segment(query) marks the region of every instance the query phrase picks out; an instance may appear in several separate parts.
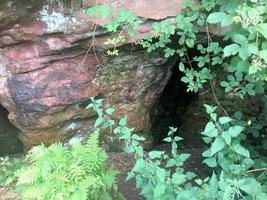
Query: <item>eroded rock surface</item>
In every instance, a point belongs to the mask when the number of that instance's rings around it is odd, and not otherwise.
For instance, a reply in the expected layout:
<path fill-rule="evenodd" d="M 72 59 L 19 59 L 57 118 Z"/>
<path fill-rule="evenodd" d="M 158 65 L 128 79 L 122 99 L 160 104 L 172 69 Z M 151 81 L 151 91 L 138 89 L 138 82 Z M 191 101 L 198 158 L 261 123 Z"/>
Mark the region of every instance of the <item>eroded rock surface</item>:
<path fill-rule="evenodd" d="M 27 1 L 16 0 L 0 4 L 0 46 L 1 50 L 0 69 L 0 104 L 8 110 L 10 120 L 19 130 L 19 136 L 26 149 L 41 143 L 47 144 L 62 141 L 76 134 L 83 134 L 90 130 L 95 118 L 95 113 L 84 108 L 90 96 L 97 96 L 105 99 L 105 107 L 113 106 L 117 109 L 113 116 L 116 120 L 128 114 L 129 123 L 136 131 L 141 132 L 149 138 L 150 119 L 149 112 L 170 77 L 170 69 L 173 65 L 173 61 L 168 61 L 158 53 L 148 55 L 142 50 L 134 48 L 125 48 L 121 50 L 121 55 L 117 57 L 105 57 L 99 47 L 106 48 L 103 43 L 107 37 L 101 29 L 95 29 L 95 23 L 85 15 L 82 9 L 78 9 L 71 15 L 66 15 L 59 9 L 49 7 L 45 1 Z M 172 15 L 180 9 L 180 4 L 176 5 L 176 1 L 164 2 L 165 8 L 158 13 L 153 8 L 150 13 L 144 13 L 144 7 L 154 4 L 154 0 L 146 2 L 137 0 L 132 2 L 128 1 L 122 1 L 139 16 L 158 19 L 165 18 Z M 141 37 L 150 29 L 145 26 L 140 31 L 137 37 L 128 40 L 128 43 Z M 109 146 L 115 140 L 108 134 L 102 138 Z M 159 4 L 163 1 L 157 0 L 155 3 Z M 87 51 L 93 45 L 92 51 Z M 171 7 L 171 10 L 166 10 Z"/>

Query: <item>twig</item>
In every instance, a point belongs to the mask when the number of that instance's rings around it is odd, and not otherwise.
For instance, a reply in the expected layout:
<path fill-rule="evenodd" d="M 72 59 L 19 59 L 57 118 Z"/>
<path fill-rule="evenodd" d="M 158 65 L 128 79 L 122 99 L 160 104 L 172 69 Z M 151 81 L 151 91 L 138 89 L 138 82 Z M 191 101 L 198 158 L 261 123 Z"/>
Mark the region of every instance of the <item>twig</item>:
<path fill-rule="evenodd" d="M 247 171 L 246 173 L 251 173 L 261 171 L 267 171 L 267 168 L 258 168 L 260 169 L 255 169 Z"/>
<path fill-rule="evenodd" d="M 209 81 L 212 93 L 217 104 L 228 117 L 229 117 L 229 115 L 222 105 L 221 104 L 218 99 L 216 94 L 211 80 Z M 208 47 L 210 43 L 211 41 L 212 43 L 212 40 L 209 33 L 209 28 L 207 22 L 206 23 L 206 31 L 208 38 Z M 210 56 L 209 53 L 207 54 L 209 58 L 209 69 L 211 70 L 210 60 Z"/>

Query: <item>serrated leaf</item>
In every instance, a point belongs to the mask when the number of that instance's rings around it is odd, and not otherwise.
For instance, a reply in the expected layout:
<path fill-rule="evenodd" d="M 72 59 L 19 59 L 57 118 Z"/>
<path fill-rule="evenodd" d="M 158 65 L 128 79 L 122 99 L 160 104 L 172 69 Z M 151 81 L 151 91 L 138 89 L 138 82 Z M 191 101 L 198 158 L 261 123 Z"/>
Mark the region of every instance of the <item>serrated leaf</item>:
<path fill-rule="evenodd" d="M 258 30 L 265 38 L 266 40 L 267 38 L 267 23 L 260 23 L 262 24 L 258 24 Z"/>
<path fill-rule="evenodd" d="M 207 195 L 207 199 L 217 199 L 218 197 L 218 181 L 215 173 L 214 171 L 209 182 L 210 189 Z"/>
<path fill-rule="evenodd" d="M 232 136 L 230 137 L 236 137 L 243 131 L 244 127 L 240 126 L 232 126 L 234 127 L 230 127 L 227 132 Z"/>
<path fill-rule="evenodd" d="M 218 136 L 212 144 L 211 147 L 211 156 L 212 156 L 221 150 L 225 147 L 225 143 L 222 138 L 219 137 Z"/>
<path fill-rule="evenodd" d="M 211 157 L 213 158 L 207 158 L 203 160 L 203 164 L 204 163 L 210 167 L 212 168 L 217 166 L 217 162 L 215 158 Z"/>
<path fill-rule="evenodd" d="M 99 126 L 100 124 L 104 122 L 104 118 L 100 117 L 99 116 L 95 122 L 94 126 L 95 128 Z"/>
<path fill-rule="evenodd" d="M 177 185 L 183 184 L 186 180 L 186 176 L 183 174 L 174 173 L 172 179 L 173 183 Z"/>
<path fill-rule="evenodd" d="M 180 154 L 179 157 L 183 162 L 187 160 L 191 155 L 189 154 Z"/>
<path fill-rule="evenodd" d="M 209 137 L 216 137 L 218 135 L 218 131 L 216 127 L 213 122 L 208 122 L 206 126 L 204 132 L 203 130 L 202 134 Z"/>
<path fill-rule="evenodd" d="M 221 22 L 221 26 L 223 27 L 224 26 L 228 26 L 232 24 L 233 22 L 232 16 L 228 15 L 226 16 L 225 16 Z"/>
<path fill-rule="evenodd" d="M 202 156 L 205 157 L 211 157 L 211 149 L 210 148 L 208 149 L 203 152 L 202 151 Z"/>
<path fill-rule="evenodd" d="M 227 116 L 224 116 L 219 118 L 219 122 L 222 124 L 225 124 L 230 122 L 233 120 L 231 118 Z"/>
<path fill-rule="evenodd" d="M 157 169 L 156 175 L 160 182 L 164 182 L 166 176 L 166 172 L 165 169 L 159 169 L 158 171 Z"/>
<path fill-rule="evenodd" d="M 225 131 L 223 133 L 222 131 L 222 136 L 226 143 L 229 145 L 231 144 L 231 134 L 230 136 L 229 132 Z"/>
<path fill-rule="evenodd" d="M 211 13 L 207 18 L 207 22 L 211 24 L 215 24 L 221 22 L 224 18 L 226 15 L 224 12 L 213 12 L 215 13 Z"/>
<path fill-rule="evenodd" d="M 240 34 L 235 34 L 233 38 L 233 41 L 238 44 L 243 45 L 247 44 L 248 40 L 246 37 Z"/>
<path fill-rule="evenodd" d="M 248 150 L 243 147 L 239 144 L 237 144 L 234 146 L 234 150 L 237 154 L 242 155 L 245 157 L 249 158 L 250 156 L 250 154 Z"/>
<path fill-rule="evenodd" d="M 239 57 L 243 59 L 241 60 L 245 60 L 244 61 L 248 59 L 251 55 L 251 53 L 250 53 L 248 48 L 247 47 L 243 47 L 239 49 Z"/>
<path fill-rule="evenodd" d="M 160 157 L 162 156 L 164 152 L 162 151 L 152 151 L 148 153 L 150 159 L 162 158 Z"/>
<path fill-rule="evenodd" d="M 171 142 L 172 140 L 172 138 L 171 137 L 167 137 L 162 140 L 166 142 Z"/>
<path fill-rule="evenodd" d="M 228 57 L 232 55 L 235 55 L 239 50 L 240 46 L 237 44 L 232 44 L 227 46 L 226 46 L 223 51 L 224 51 L 224 57 Z"/>
<path fill-rule="evenodd" d="M 249 67 L 249 75 L 254 74 L 259 70 L 256 66 L 252 65 Z"/>
<path fill-rule="evenodd" d="M 178 142 L 179 141 L 183 140 L 183 138 L 178 136 L 175 136 L 174 139 L 174 141 Z"/>
<path fill-rule="evenodd" d="M 259 54 L 260 58 L 262 58 L 267 64 L 267 50 L 262 50 L 258 52 L 260 53 Z"/>

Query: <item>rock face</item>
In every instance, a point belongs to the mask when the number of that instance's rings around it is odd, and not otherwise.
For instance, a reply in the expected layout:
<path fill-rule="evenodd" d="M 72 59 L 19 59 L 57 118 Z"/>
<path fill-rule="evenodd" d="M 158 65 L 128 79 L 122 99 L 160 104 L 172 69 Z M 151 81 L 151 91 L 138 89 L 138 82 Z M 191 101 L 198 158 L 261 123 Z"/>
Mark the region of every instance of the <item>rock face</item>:
<path fill-rule="evenodd" d="M 124 47 L 118 57 L 107 57 L 103 55 L 103 51 L 99 49 L 99 46 L 106 48 L 103 42 L 107 36 L 99 30 L 94 30 L 93 21 L 86 16 L 80 8 L 71 16 L 65 15 L 41 1 L 27 1 L 15 0 L 8 3 L 0 3 L 0 49 L 0 104 L 9 111 L 9 119 L 19 130 L 19 136 L 26 150 L 40 143 L 48 144 L 65 140 L 76 134 L 83 134 L 90 130 L 90 125 L 94 124 L 95 113 L 84 108 L 90 96 L 105 98 L 105 106 L 115 106 L 114 118 L 119 118 L 128 115 L 129 124 L 149 138 L 150 119 L 149 112 L 151 108 L 166 84 L 170 76 L 170 71 L 174 61 L 168 61 L 158 53 L 147 55 L 144 51 L 134 47 L 130 48 Z M 142 9 L 150 4 L 145 4 L 137 0 L 129 4 L 129 0 L 124 2 L 131 7 L 133 11 L 140 15 L 144 14 Z M 168 11 L 158 13 L 155 19 L 166 18 Z M 112 143 L 112 137 L 107 134 L 104 138 L 108 145 Z M 177 5 L 172 7 L 171 15 L 178 10 Z M 170 1 L 170 5 L 166 5 L 166 9 L 174 5 L 176 1 Z M 150 16 L 144 16 L 152 19 L 154 10 Z M 84 3 L 90 6 L 90 1 Z M 144 31 L 138 35 L 141 38 Z M 156 0 L 157 4 L 162 1 Z"/>

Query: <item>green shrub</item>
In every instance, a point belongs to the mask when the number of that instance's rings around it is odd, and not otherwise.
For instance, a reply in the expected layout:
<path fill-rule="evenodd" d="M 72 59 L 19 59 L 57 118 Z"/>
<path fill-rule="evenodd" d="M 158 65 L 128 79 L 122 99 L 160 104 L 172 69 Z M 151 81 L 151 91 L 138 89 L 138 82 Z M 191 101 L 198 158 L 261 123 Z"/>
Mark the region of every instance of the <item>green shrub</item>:
<path fill-rule="evenodd" d="M 210 120 L 202 133 L 204 142 L 208 144 L 208 149 L 203 152 L 204 163 L 213 169 L 213 174 L 202 180 L 196 177 L 194 173 L 185 171 L 183 167 L 184 162 L 190 157 L 190 154 L 182 153 L 178 154 L 178 143 L 182 138 L 174 135 L 177 129 L 171 127 L 167 137 L 163 140 L 171 145 L 171 156 L 163 151 L 155 151 L 145 152 L 140 143 L 145 138 L 133 133 L 133 130 L 127 126 L 127 117 L 122 118 L 114 130 L 119 139 L 125 142 L 125 146 L 124 151 L 134 155 L 135 161 L 135 165 L 129 173 L 127 179 L 135 178 L 137 188 L 141 188 L 141 194 L 149 200 L 168 200 L 172 199 L 179 200 L 205 200 L 209 199 L 216 200 L 234 200 L 238 199 L 249 200 L 263 200 L 267 199 L 267 164 L 265 155 L 261 155 L 259 151 L 257 155 L 252 156 L 246 136 L 249 134 L 251 127 L 246 126 L 241 119 L 233 119 L 227 116 L 218 117 L 216 113 L 216 107 L 205 105 L 206 111 L 210 116 Z M 105 111 L 113 110 L 110 112 L 105 112 L 101 107 L 102 100 L 94 100 L 92 97 L 92 103 L 88 106 L 94 109 L 99 115 L 96 126 L 102 128 L 112 127 L 114 121 L 110 119 L 110 114 L 115 110 L 110 108 Z"/>
<path fill-rule="evenodd" d="M 135 178 L 143 196 L 150 200 L 165 199 L 197 199 L 222 199 L 267 200 L 267 160 L 266 156 L 267 144 L 266 130 L 267 124 L 267 102 L 265 93 L 267 88 L 267 0 L 241 0 L 237 1 L 221 0 L 206 0 L 198 1 L 184 0 L 182 7 L 183 11 L 177 14 L 176 18 L 166 19 L 152 23 L 151 31 L 138 43 L 149 52 L 159 49 L 163 51 L 165 57 L 178 56 L 180 60 L 179 69 L 184 75 L 180 80 L 187 84 L 187 91 L 199 92 L 205 86 L 210 88 L 211 94 L 224 116 L 219 117 L 212 106 L 205 106 L 211 120 L 207 124 L 202 134 L 204 141 L 208 146 L 207 150 L 203 152 L 204 162 L 215 172 L 206 179 L 193 179 L 194 175 L 190 172 L 184 172 L 183 163 L 190 156 L 186 154 L 177 154 L 177 141 L 182 138 L 172 136 L 175 129 L 172 128 L 165 141 L 170 143 L 172 147 L 171 156 L 162 151 L 154 151 L 145 153 L 140 143 L 144 138 L 132 133 L 133 129 L 127 127 L 126 118 L 121 119 L 114 132 L 120 139 L 125 141 L 126 146 L 124 150 L 135 155 L 136 163 L 128 178 Z M 216 95 L 214 87 L 219 80 L 218 86 L 224 89 L 225 95 L 239 97 L 245 101 L 247 96 L 261 96 L 264 102 L 262 112 L 257 116 L 250 116 L 242 120 L 242 112 L 236 112 L 235 116 L 230 116 Z M 137 19 L 131 13 L 122 15 L 125 19 L 121 21 L 113 14 L 114 8 L 105 6 L 105 10 L 101 7 L 89 8 L 87 13 L 94 16 L 100 13 L 104 18 L 110 16 L 111 20 L 103 27 L 110 32 L 119 32 L 120 36 L 127 33 L 127 28 L 124 23 L 133 30 L 138 28 L 127 19 Z M 188 51 L 194 47 L 196 56 L 191 56 Z M 116 53 L 108 55 L 118 55 L 116 48 L 118 40 L 113 43 Z M 102 123 L 105 118 L 101 116 L 98 121 Z M 172 38 L 178 38 L 178 41 L 173 41 Z"/>
<path fill-rule="evenodd" d="M 26 164 L 23 161 L 23 159 L 15 156 L 11 157 L 12 156 L 7 156 L 3 157 L 0 157 L 0 187 L 8 186 L 16 182 L 17 177 L 16 173 L 13 172 L 16 171 Z"/>
<path fill-rule="evenodd" d="M 106 165 L 106 154 L 102 148 L 99 145 L 98 136 L 99 138 L 98 129 L 92 134 L 91 134 L 87 142 L 83 147 L 81 144 L 73 144 L 72 148 L 68 149 L 60 144 L 54 144 L 48 147 L 41 145 L 33 148 L 26 157 L 29 164 L 23 169 L 21 169 L 17 184 L 17 189 L 20 194 L 22 199 L 29 200 L 57 200 L 61 199 L 76 200 L 86 200 L 90 199 L 95 200 L 105 200 L 118 199 L 123 198 L 118 195 L 116 181 L 116 171 L 108 169 Z"/>

